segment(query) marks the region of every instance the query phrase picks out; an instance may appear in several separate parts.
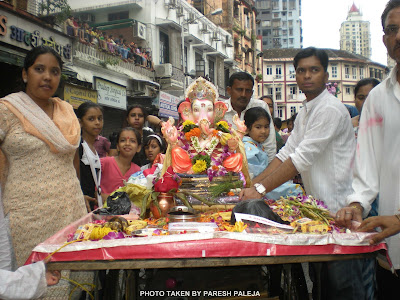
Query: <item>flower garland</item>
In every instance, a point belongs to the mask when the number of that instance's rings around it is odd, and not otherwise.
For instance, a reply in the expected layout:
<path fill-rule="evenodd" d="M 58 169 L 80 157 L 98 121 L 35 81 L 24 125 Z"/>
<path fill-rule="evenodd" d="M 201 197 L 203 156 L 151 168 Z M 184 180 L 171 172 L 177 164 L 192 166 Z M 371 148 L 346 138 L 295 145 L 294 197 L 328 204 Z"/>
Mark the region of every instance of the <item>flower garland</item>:
<path fill-rule="evenodd" d="M 219 140 L 216 136 L 212 137 L 210 144 L 207 148 L 208 149 L 203 149 L 200 145 L 200 144 L 199 140 L 197 136 L 192 136 L 191 139 L 193 147 L 196 151 L 197 153 L 204 152 L 208 155 L 211 156 L 215 148 L 218 144 L 219 142 Z"/>

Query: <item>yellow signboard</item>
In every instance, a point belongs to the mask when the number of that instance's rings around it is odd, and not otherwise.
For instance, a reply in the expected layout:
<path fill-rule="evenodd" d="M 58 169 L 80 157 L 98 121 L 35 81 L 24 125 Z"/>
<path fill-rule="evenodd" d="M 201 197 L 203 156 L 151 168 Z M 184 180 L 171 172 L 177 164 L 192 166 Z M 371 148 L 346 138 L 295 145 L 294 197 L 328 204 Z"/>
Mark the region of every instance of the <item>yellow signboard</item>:
<path fill-rule="evenodd" d="M 64 100 L 70 103 L 74 108 L 75 109 L 80 107 L 78 106 L 84 102 L 92 101 L 91 102 L 97 103 L 97 91 L 88 89 L 78 86 L 69 84 L 65 84 L 64 89 Z"/>

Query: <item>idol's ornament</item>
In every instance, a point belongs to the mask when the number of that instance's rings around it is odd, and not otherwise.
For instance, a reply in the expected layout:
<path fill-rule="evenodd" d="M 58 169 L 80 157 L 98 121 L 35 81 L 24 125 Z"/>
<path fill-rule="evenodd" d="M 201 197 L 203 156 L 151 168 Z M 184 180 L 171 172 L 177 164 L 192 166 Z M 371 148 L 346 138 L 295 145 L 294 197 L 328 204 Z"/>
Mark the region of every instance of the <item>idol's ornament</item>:
<path fill-rule="evenodd" d="M 222 120 L 227 110 L 227 107 L 224 102 L 218 100 L 219 95 L 217 90 L 213 84 L 200 76 L 187 89 L 185 95 L 185 101 L 177 108 L 183 122 L 179 127 L 174 126 L 174 119 L 171 118 L 163 124 L 162 132 L 168 144 L 168 148 L 166 154 L 163 167 L 163 174 L 170 165 L 175 173 L 182 174 L 207 175 L 210 180 L 217 176 L 225 176 L 230 172 L 242 174 L 248 187 L 251 183 L 242 138 L 246 131 L 246 127 L 243 121 L 241 121 L 237 115 L 234 116 L 233 121 L 238 129 L 233 129 L 231 125 Z"/>

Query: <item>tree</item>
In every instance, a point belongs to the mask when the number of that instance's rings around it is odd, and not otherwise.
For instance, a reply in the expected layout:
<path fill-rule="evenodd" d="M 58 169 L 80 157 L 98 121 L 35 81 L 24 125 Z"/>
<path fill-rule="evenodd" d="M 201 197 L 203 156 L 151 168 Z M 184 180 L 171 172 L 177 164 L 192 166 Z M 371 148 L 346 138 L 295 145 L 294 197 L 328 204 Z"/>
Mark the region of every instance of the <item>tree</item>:
<path fill-rule="evenodd" d="M 71 8 L 68 3 L 68 0 L 40 0 L 39 7 L 39 15 L 41 16 L 51 24 L 55 25 L 51 23 L 56 23 L 60 24 L 61 23 L 68 18 L 71 13 Z M 51 19 L 53 19 L 53 22 L 50 22 Z"/>

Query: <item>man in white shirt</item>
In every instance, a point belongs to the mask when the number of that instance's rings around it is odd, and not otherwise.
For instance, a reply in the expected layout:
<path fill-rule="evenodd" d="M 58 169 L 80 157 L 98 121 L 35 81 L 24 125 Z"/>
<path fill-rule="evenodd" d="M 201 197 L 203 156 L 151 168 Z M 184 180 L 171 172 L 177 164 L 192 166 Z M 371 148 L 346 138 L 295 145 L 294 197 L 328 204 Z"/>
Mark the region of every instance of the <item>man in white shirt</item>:
<path fill-rule="evenodd" d="M 231 124 L 235 130 L 237 129 L 233 121 L 234 115 L 238 114 L 239 118 L 243 121 L 245 112 L 252 107 L 263 107 L 268 113 L 269 111 L 268 105 L 264 101 L 252 98 L 253 93 L 254 79 L 248 72 L 237 72 L 232 74 L 228 83 L 227 92 L 231 98 L 224 102 L 227 105 L 228 109 L 224 116 L 224 120 Z M 270 134 L 263 144 L 268 156 L 269 163 L 275 157 L 276 151 L 276 143 L 274 135 Z M 270 132 L 274 132 L 274 127 L 273 122 L 270 122 Z"/>
<path fill-rule="evenodd" d="M 375 244 L 386 238 L 390 257 L 394 268 L 400 276 L 400 234 L 400 217 L 399 213 L 400 205 L 400 157 L 399 153 L 400 141 L 399 129 L 400 125 L 400 25 L 400 0 L 391 0 L 387 4 L 381 18 L 384 33 L 383 40 L 388 52 L 389 56 L 395 60 L 397 64 L 390 73 L 389 77 L 371 91 L 364 104 L 360 120 L 357 143 L 357 149 L 354 168 L 353 193 L 346 198 L 348 206 L 337 213 L 337 221 L 349 226 L 351 220 L 362 221 L 362 217 L 366 217 L 371 209 L 371 204 L 379 192 L 379 205 L 378 212 L 379 216 L 366 219 L 360 226 L 359 231 L 371 231 L 378 227 L 383 230 L 371 239 L 370 243 Z M 378 282 L 378 299 L 389 299 L 398 293 L 398 288 L 400 284 L 400 278 L 388 270 L 378 266 L 377 276 Z"/>
<path fill-rule="evenodd" d="M 334 213 L 346 205 L 345 198 L 352 193 L 352 162 L 354 157 L 355 147 L 354 133 L 348 111 L 341 102 L 327 91 L 326 86 L 329 75 L 327 71 L 328 57 L 325 51 L 311 47 L 302 50 L 295 56 L 294 63 L 297 84 L 306 96 L 303 106 L 296 118 L 294 128 L 285 145 L 266 169 L 257 177 L 253 181 L 254 187 L 242 190 L 240 199 L 257 199 L 300 173 L 307 193 L 325 202 L 329 210 Z M 320 287 L 319 293 L 314 288 L 313 295 L 314 299 L 366 299 L 365 290 L 361 277 L 362 265 L 357 259 L 344 262 L 329 262 L 322 265 L 323 270 L 320 275 L 323 279 L 316 284 Z"/>

